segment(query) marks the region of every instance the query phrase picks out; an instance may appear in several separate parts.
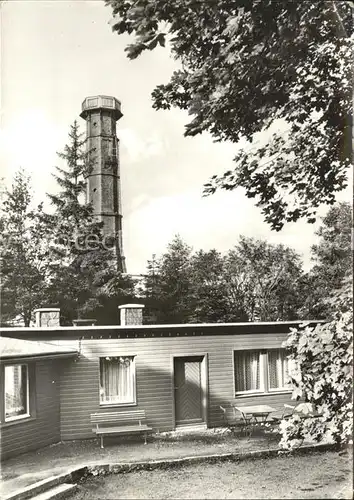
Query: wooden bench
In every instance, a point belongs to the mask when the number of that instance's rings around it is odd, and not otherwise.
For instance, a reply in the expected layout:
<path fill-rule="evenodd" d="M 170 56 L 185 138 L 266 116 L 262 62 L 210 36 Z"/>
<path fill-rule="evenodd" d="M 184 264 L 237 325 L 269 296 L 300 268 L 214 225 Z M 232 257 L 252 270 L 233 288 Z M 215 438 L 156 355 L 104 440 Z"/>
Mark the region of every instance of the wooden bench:
<path fill-rule="evenodd" d="M 147 433 L 153 429 L 146 424 L 145 410 L 132 410 L 130 411 L 125 411 L 101 413 L 95 413 L 90 415 L 91 424 L 95 426 L 92 430 L 98 436 L 100 436 L 101 442 L 101 448 L 104 448 L 103 443 L 103 437 L 106 435 L 123 435 L 139 433 L 144 433 L 145 440 L 145 444 L 147 444 Z"/>

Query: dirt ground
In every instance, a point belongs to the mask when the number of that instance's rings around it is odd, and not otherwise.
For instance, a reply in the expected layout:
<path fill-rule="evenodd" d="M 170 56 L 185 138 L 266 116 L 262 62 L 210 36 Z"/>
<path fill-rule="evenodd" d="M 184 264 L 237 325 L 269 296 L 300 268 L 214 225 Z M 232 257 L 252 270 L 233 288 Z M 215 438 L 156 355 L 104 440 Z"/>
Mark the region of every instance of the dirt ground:
<path fill-rule="evenodd" d="M 148 444 L 144 446 L 142 437 L 137 436 L 114 438 L 106 437 L 105 442 L 105 448 L 101 450 L 99 439 L 93 439 L 64 442 L 45 447 L 7 460 L 1 464 L 0 479 L 4 481 L 14 479 L 18 479 L 25 474 L 41 472 L 74 468 L 82 465 L 99 464 L 108 464 L 120 462 L 130 462 L 160 459 L 176 458 L 188 456 L 240 452 L 244 452 L 276 448 L 280 439 L 276 436 L 270 440 L 263 437 L 254 437 L 249 439 L 222 429 L 209 429 L 203 432 L 185 434 L 174 432 L 154 435 L 148 440 Z"/>
<path fill-rule="evenodd" d="M 0 497 L 11 494 L 36 482 L 58 474 L 67 472 L 75 468 L 89 465 L 122 463 L 169 459 L 200 455 L 208 455 L 228 453 L 245 453 L 252 451 L 276 448 L 279 440 L 275 435 L 272 440 L 259 436 L 254 436 L 251 440 L 221 429 L 208 429 L 204 432 L 192 433 L 184 433 L 174 432 L 155 435 L 150 438 L 146 447 L 141 436 L 134 436 L 114 439 L 106 438 L 104 450 L 100 448 L 99 439 L 74 441 L 56 444 L 6 460 L 1 464 L 0 475 Z"/>
<path fill-rule="evenodd" d="M 352 498 L 352 458 L 349 453 L 328 452 L 316 452 L 300 456 L 283 456 L 250 460 L 186 466 L 165 470 L 142 471 L 91 478 L 81 482 L 78 492 L 71 496 L 72 500 L 123 499 L 247 499 L 271 499 L 286 498 L 303 499 L 314 498 L 319 499 Z"/>

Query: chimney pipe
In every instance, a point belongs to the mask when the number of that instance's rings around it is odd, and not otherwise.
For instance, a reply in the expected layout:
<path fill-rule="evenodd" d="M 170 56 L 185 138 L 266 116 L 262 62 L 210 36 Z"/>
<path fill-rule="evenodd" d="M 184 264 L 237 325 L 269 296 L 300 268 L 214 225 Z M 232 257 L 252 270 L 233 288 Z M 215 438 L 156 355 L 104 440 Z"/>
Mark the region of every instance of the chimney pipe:
<path fill-rule="evenodd" d="M 95 326 L 97 321 L 96 319 L 76 319 L 72 321 L 74 326 L 76 327 L 81 326 Z"/>

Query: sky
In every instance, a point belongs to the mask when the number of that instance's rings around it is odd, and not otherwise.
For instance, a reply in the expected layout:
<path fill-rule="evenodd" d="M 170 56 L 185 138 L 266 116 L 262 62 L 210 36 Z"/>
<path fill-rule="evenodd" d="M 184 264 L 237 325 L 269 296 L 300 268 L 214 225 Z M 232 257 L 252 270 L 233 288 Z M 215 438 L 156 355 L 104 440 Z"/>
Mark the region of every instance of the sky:
<path fill-rule="evenodd" d="M 310 225 L 303 221 L 286 225 L 282 232 L 273 232 L 263 220 L 261 212 L 240 188 L 231 192 L 219 192 L 209 197 L 202 197 L 203 184 L 214 174 L 220 174 L 232 167 L 232 160 L 240 146 L 228 143 L 215 143 L 207 133 L 189 139 L 183 136 L 184 126 L 190 119 L 186 113 L 178 110 L 158 111 L 152 109 L 151 93 L 156 85 L 168 82 L 170 75 L 179 66 L 170 56 L 168 49 L 159 48 L 132 61 L 127 59 L 124 49 L 130 38 L 113 33 L 108 23 L 111 17 L 111 11 L 102 0 L 35 0 L 9 0 L 1 3 L 1 67 L 0 174 L 8 187 L 15 171 L 22 166 L 31 176 L 36 201 L 46 200 L 46 193 L 53 193 L 58 189 L 52 175 L 58 162 L 57 151 L 61 151 L 66 143 L 69 126 L 76 120 L 81 122 L 83 132 L 85 123 L 79 116 L 82 102 L 86 97 L 100 94 L 113 96 L 121 100 L 123 117 L 117 124 L 117 134 L 120 140 L 120 156 L 123 218 L 123 246 L 128 274 L 143 273 L 152 254 L 161 255 L 177 233 L 195 250 L 215 248 L 224 254 L 235 245 L 240 235 L 263 238 L 272 243 L 280 243 L 291 246 L 303 257 L 305 270 L 310 267 L 310 247 L 316 240 L 315 231 L 319 223 Z M 344 192 L 339 199 L 346 199 L 348 195 Z M 320 213 L 324 215 L 327 209 L 323 208 Z"/>

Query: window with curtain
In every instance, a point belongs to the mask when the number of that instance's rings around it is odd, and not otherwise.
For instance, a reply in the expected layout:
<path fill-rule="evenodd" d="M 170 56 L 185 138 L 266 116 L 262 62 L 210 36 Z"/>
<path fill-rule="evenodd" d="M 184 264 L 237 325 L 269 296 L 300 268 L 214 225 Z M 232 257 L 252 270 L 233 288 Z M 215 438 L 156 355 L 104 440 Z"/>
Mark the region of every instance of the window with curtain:
<path fill-rule="evenodd" d="M 237 393 L 246 392 L 254 392 L 262 390 L 263 382 L 263 373 L 261 368 L 262 360 L 260 351 L 235 351 L 234 357 L 235 377 L 235 389 Z"/>
<path fill-rule="evenodd" d="M 7 421 L 22 418 L 29 416 L 29 397 L 28 370 L 28 366 L 23 364 L 17 364 L 15 365 L 9 365 L 5 366 L 4 374 L 5 382 L 5 421 Z"/>
<path fill-rule="evenodd" d="M 100 358 L 100 404 L 130 404 L 136 402 L 135 393 L 135 361 L 134 356 L 120 356 L 116 357 L 108 357 Z"/>
<path fill-rule="evenodd" d="M 254 351 L 234 351 L 234 364 L 235 386 L 235 393 L 240 394 L 260 392 L 265 393 L 275 391 L 283 391 L 290 390 L 288 375 L 288 360 L 284 349 L 276 349 L 267 351 L 262 350 Z"/>
<path fill-rule="evenodd" d="M 269 390 L 277 390 L 286 389 L 288 386 L 288 363 L 285 351 L 282 349 L 279 349 L 268 351 L 268 372 Z"/>

